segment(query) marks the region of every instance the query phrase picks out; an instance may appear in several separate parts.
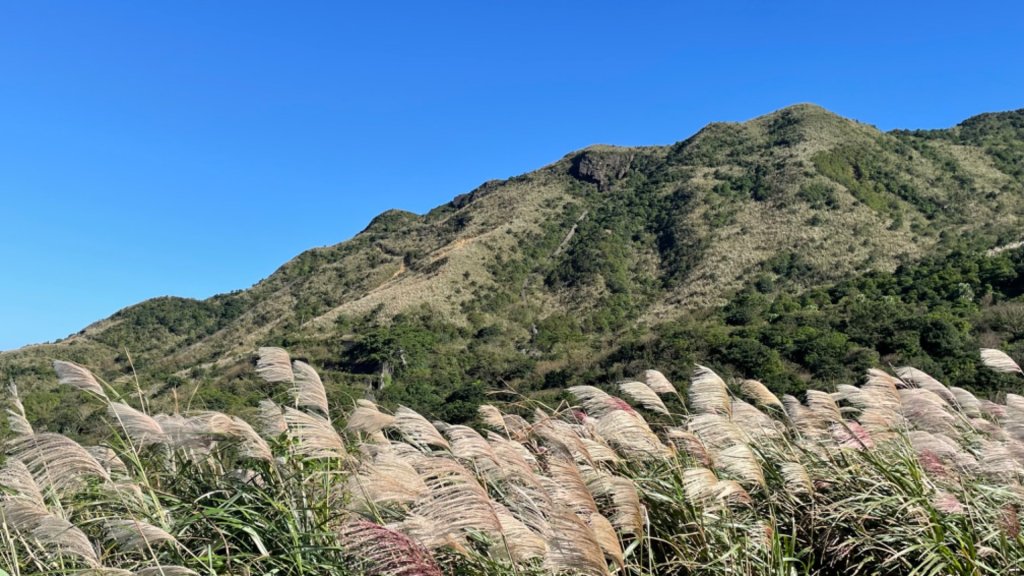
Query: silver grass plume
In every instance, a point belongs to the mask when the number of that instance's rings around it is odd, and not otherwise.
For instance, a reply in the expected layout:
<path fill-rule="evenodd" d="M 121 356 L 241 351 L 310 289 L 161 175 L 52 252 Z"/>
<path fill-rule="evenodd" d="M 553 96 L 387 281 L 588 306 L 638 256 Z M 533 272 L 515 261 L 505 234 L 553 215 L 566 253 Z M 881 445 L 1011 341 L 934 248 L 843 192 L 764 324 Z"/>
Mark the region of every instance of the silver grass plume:
<path fill-rule="evenodd" d="M 761 466 L 757 458 L 749 446 L 745 444 L 737 444 L 713 453 L 713 461 L 717 469 L 721 470 L 738 479 L 745 487 L 765 487 L 766 483 Z"/>
<path fill-rule="evenodd" d="M 159 565 L 157 566 L 145 567 L 134 572 L 134 576 L 198 576 L 198 573 L 188 568 L 175 565 Z"/>
<path fill-rule="evenodd" d="M 668 415 L 669 411 L 661 399 L 654 390 L 644 383 L 640 382 L 624 382 L 619 384 L 619 388 L 622 394 L 649 410 L 662 414 Z"/>
<path fill-rule="evenodd" d="M 949 390 L 953 394 L 955 401 L 955 405 L 963 414 L 969 418 L 977 418 L 981 417 L 981 408 L 979 400 L 970 392 L 962 388 L 956 387 L 950 387 Z"/>
<path fill-rule="evenodd" d="M 264 436 L 271 438 L 275 438 L 286 432 L 288 428 L 283 416 L 283 409 L 271 400 L 266 399 L 259 401 L 259 414 L 257 420 L 260 431 Z"/>
<path fill-rule="evenodd" d="M 45 510 L 46 506 L 43 495 L 27 467 L 19 460 L 10 458 L 0 470 L 0 499 L 17 499 L 24 500 Z"/>
<path fill-rule="evenodd" d="M 920 429 L 938 433 L 955 434 L 954 423 L 956 418 L 946 409 L 949 405 L 939 396 L 927 389 L 915 388 L 900 390 L 899 393 L 903 407 L 902 415 L 916 427 Z"/>
<path fill-rule="evenodd" d="M 273 347 L 261 347 L 258 351 L 258 358 L 256 372 L 262 379 L 269 383 L 293 383 L 294 376 L 290 357 L 287 351 L 281 348 Z"/>
<path fill-rule="evenodd" d="M 784 462 L 779 465 L 780 472 L 785 482 L 785 489 L 792 495 L 799 495 L 812 494 L 814 491 L 814 485 L 808 472 L 804 466 L 798 462 Z"/>
<path fill-rule="evenodd" d="M 948 404 L 953 405 L 956 403 L 956 398 L 949 388 L 928 374 L 918 369 L 911 367 L 900 367 L 895 369 L 896 374 L 905 382 L 922 389 L 928 390 L 938 396 Z"/>
<path fill-rule="evenodd" d="M 370 435 L 378 433 L 385 428 L 392 425 L 394 421 L 394 416 L 382 412 L 381 413 L 376 404 L 367 400 L 358 400 L 356 406 L 348 415 L 346 425 L 346 430 L 353 432 L 358 432 Z"/>
<path fill-rule="evenodd" d="M 410 505 L 430 491 L 412 465 L 398 457 L 388 449 L 382 449 L 371 460 L 363 459 L 356 473 L 349 477 L 347 491 L 353 499 L 356 508 L 370 512 L 375 507 L 396 504 Z"/>
<path fill-rule="evenodd" d="M 784 406 L 777 396 L 770 391 L 764 384 L 757 380 L 747 379 L 740 383 L 740 392 L 761 406 L 777 408 L 780 412 L 784 410 Z"/>
<path fill-rule="evenodd" d="M 805 394 L 808 409 L 818 418 L 826 424 L 834 424 L 842 421 L 843 419 L 840 409 L 833 396 L 829 393 L 816 390 L 807 390 Z"/>
<path fill-rule="evenodd" d="M 551 527 L 547 536 L 548 553 L 544 561 L 544 568 L 552 573 L 572 573 L 588 576 L 606 576 L 608 572 L 603 551 L 593 530 L 589 527 L 570 509 L 559 505 L 551 512 L 550 519 Z"/>
<path fill-rule="evenodd" d="M 625 569 L 624 554 L 618 537 L 614 528 L 609 520 L 601 514 L 597 513 L 592 515 L 584 520 L 590 527 L 595 536 L 597 541 L 605 556 L 610 559 L 621 569 Z"/>
<path fill-rule="evenodd" d="M 588 414 L 599 417 L 614 411 L 623 410 L 630 412 L 634 411 L 632 407 L 627 403 L 620 399 L 611 395 L 596 387 L 587 385 L 580 385 L 568 388 L 568 392 L 578 399 Z"/>
<path fill-rule="evenodd" d="M 657 394 L 661 395 L 668 394 L 674 394 L 679 395 L 676 389 L 661 371 L 650 369 L 644 372 L 643 377 L 644 383 L 649 387 Z"/>
<path fill-rule="evenodd" d="M 292 362 L 294 384 L 291 390 L 296 402 L 297 407 L 307 409 L 317 410 L 324 416 L 329 418 L 329 408 L 326 392 L 320 376 L 314 368 L 305 362 L 297 360 Z"/>
<path fill-rule="evenodd" d="M 544 558 L 548 551 L 548 545 L 544 538 L 532 530 L 524 523 L 517 518 L 506 508 L 498 503 L 494 507 L 501 528 L 502 540 L 500 544 L 496 544 L 493 548 L 507 547 L 510 558 L 513 562 L 520 563 L 528 562 L 534 559 Z"/>
<path fill-rule="evenodd" d="M 607 501 L 610 505 L 606 509 L 611 513 L 606 515 L 612 524 L 619 533 L 638 536 L 642 534 L 645 514 L 635 483 L 629 479 L 592 469 L 584 474 L 587 487 L 598 503 Z"/>
<path fill-rule="evenodd" d="M 267 443 L 254 429 L 249 423 L 238 417 L 231 417 L 231 434 L 240 440 L 238 445 L 239 453 L 243 456 L 249 458 L 267 461 L 272 461 L 274 457 L 272 451 Z"/>
<path fill-rule="evenodd" d="M 87 446 L 86 449 L 109 473 L 124 476 L 128 475 L 127 467 L 115 451 L 108 447 L 104 446 Z"/>
<path fill-rule="evenodd" d="M 142 520 L 129 518 L 125 519 L 107 519 L 103 521 L 104 532 L 108 540 L 113 541 L 121 550 L 146 553 L 159 546 L 165 544 L 177 545 L 177 541 L 172 535 L 160 528 Z"/>
<path fill-rule="evenodd" d="M 24 436 L 29 436 L 33 434 L 34 430 L 26 416 L 23 404 L 21 402 L 16 385 L 12 379 L 7 386 L 10 402 L 13 407 L 6 410 L 8 417 L 8 425 L 10 429 L 15 435 Z"/>
<path fill-rule="evenodd" d="M 724 381 L 711 369 L 697 364 L 687 394 L 692 408 L 698 412 L 705 413 L 730 414 L 731 406 L 727 387 Z"/>
<path fill-rule="evenodd" d="M 327 458 L 345 459 L 347 455 L 344 441 L 335 430 L 329 421 L 322 417 L 286 407 L 284 413 L 284 419 L 288 427 L 288 433 L 295 441 L 293 447 L 296 453 L 304 457 L 316 459 Z"/>
<path fill-rule="evenodd" d="M 1021 368 L 1009 355 L 1002 351 L 997 349 L 980 349 L 980 356 L 983 364 L 992 370 L 1003 373 L 1013 373 L 1024 374 Z"/>
<path fill-rule="evenodd" d="M 629 459 L 659 459 L 671 457 L 671 449 L 664 445 L 643 419 L 638 414 L 619 410 L 615 410 L 597 419 L 596 430 L 597 434 L 601 437 L 619 453 Z"/>
<path fill-rule="evenodd" d="M 76 489 L 90 476 L 106 481 L 110 480 L 107 470 L 83 447 L 67 437 L 54 433 L 38 433 L 32 436 L 19 438 L 10 443 L 8 455 L 22 461 L 31 473 L 38 486 L 43 490 L 52 489 L 58 494 L 63 494 Z"/>
<path fill-rule="evenodd" d="M 45 509 L 29 502 L 18 500 L 0 501 L 0 523 L 9 526 L 16 532 L 38 542 L 46 553 L 55 556 L 73 556 L 83 561 L 91 567 L 98 568 L 100 564 L 95 551 L 87 536 L 79 529 L 66 520 L 52 514 Z"/>
<path fill-rule="evenodd" d="M 413 508 L 413 513 L 435 524 L 443 533 L 460 540 L 474 533 L 482 533 L 495 537 L 500 537 L 500 525 L 488 494 L 474 476 L 456 462 L 442 457 L 425 457 L 421 463 L 420 474 L 430 491 L 427 497 L 420 500 Z"/>
<path fill-rule="evenodd" d="M 450 450 L 449 444 L 433 425 L 417 412 L 401 405 L 395 412 L 395 418 L 391 426 L 403 434 L 411 444 L 424 449 L 429 446 L 434 446 Z"/>
<path fill-rule="evenodd" d="M 106 394 L 94 375 L 87 369 L 75 363 L 66 361 L 54 360 L 53 366 L 58 376 L 58 380 L 60 384 L 67 385 L 96 395 L 106 400 L 107 398 Z"/>
<path fill-rule="evenodd" d="M 121 402 L 111 402 L 108 406 L 108 414 L 117 421 L 122 429 L 131 441 L 140 447 L 166 443 L 167 439 L 165 432 L 159 423 L 148 415 Z"/>
<path fill-rule="evenodd" d="M 705 446 L 714 450 L 724 449 L 729 446 L 744 442 L 748 438 L 738 425 L 727 417 L 717 414 L 701 414 L 690 419 L 688 426 L 689 431 L 697 437 Z"/>
<path fill-rule="evenodd" d="M 486 476 L 493 476 L 497 473 L 501 466 L 497 456 L 494 452 L 492 446 L 477 432 L 469 427 L 461 425 L 451 425 L 444 431 L 449 440 L 452 454 L 458 459 L 470 462 L 477 471 Z"/>
<path fill-rule="evenodd" d="M 770 438 L 776 438 L 782 435 L 779 423 L 775 420 L 752 405 L 742 400 L 734 398 L 731 404 L 732 415 L 730 419 L 740 427 L 746 437 L 751 441 L 755 441 Z"/>

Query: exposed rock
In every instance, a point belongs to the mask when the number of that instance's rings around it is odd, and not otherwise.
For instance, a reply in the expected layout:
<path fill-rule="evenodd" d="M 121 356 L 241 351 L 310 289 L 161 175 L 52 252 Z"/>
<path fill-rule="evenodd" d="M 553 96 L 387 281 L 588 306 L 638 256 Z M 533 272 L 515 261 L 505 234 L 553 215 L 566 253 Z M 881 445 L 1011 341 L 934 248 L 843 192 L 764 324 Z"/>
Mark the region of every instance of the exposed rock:
<path fill-rule="evenodd" d="M 605 191 L 615 182 L 625 177 L 631 167 L 636 152 L 628 150 L 612 149 L 587 149 L 575 156 L 572 160 L 571 174 L 581 180 L 597 184 L 600 191 Z"/>

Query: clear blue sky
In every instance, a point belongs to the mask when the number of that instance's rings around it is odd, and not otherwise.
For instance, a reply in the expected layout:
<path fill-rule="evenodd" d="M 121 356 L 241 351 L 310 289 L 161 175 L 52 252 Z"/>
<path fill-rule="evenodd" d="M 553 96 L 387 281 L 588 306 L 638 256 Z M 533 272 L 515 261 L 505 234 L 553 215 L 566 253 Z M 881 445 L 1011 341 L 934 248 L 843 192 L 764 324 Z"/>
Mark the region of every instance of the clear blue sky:
<path fill-rule="evenodd" d="M 164 294 L 198 297 L 248 287 L 306 248 L 340 242 L 361 230 L 374 215 L 393 206 L 421 213 L 487 180 L 527 172 L 591 143 L 664 144 L 684 139 L 711 120 L 743 120 L 792 103 L 808 101 L 883 128 L 948 127 L 978 112 L 1024 108 L 1024 11 L 1017 2 L 703 2 L 488 2 L 253 2 L 57 2 L 0 2 L 0 350 L 63 337 L 127 305 Z"/>

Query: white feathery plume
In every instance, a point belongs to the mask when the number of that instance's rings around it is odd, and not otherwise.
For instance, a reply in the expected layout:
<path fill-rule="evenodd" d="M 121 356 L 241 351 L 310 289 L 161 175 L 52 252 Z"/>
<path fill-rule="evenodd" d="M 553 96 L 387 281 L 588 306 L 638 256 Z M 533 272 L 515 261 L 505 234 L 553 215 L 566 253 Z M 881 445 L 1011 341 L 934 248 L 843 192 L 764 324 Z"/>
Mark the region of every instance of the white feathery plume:
<path fill-rule="evenodd" d="M 674 385 L 658 370 L 649 369 L 645 371 L 643 375 L 644 383 L 656 393 L 660 395 L 667 394 L 674 394 L 679 395 Z"/>
<path fill-rule="evenodd" d="M 230 433 L 241 441 L 238 444 L 240 454 L 245 457 L 271 462 L 274 458 L 272 451 L 267 443 L 254 429 L 249 423 L 238 417 L 231 417 L 231 424 Z"/>
<path fill-rule="evenodd" d="M 286 407 L 284 413 L 284 419 L 288 427 L 288 433 L 295 440 L 294 447 L 296 453 L 302 456 L 315 459 L 326 458 L 333 458 L 344 459 L 348 456 L 343 439 L 337 433 L 329 421 L 322 417 Z"/>
<path fill-rule="evenodd" d="M 60 384 L 71 386 L 77 389 L 89 392 L 106 399 L 108 399 L 102 387 L 92 373 L 87 369 L 75 363 L 66 361 L 54 360 L 53 366 L 58 376 L 58 380 Z"/>
<path fill-rule="evenodd" d="M 970 392 L 962 388 L 956 387 L 950 387 L 949 389 L 955 400 L 955 405 L 963 414 L 969 418 L 977 418 L 981 417 L 981 406 L 979 400 Z"/>
<path fill-rule="evenodd" d="M 687 393 L 691 406 L 696 412 L 705 413 L 730 414 L 731 405 L 727 387 L 724 381 L 711 369 L 697 364 Z"/>
<path fill-rule="evenodd" d="M 895 370 L 900 379 L 907 383 L 920 388 L 928 390 L 941 398 L 942 400 L 951 405 L 956 403 L 955 395 L 943 384 L 928 374 L 918 369 L 911 367 L 900 367 Z"/>
<path fill-rule="evenodd" d="M 122 476 L 128 475 L 127 467 L 115 451 L 108 447 L 104 446 L 87 446 L 86 449 L 109 473 L 116 473 Z"/>
<path fill-rule="evenodd" d="M 830 426 L 830 431 L 833 439 L 840 448 L 863 449 L 871 449 L 875 447 L 873 439 L 869 431 L 856 421 L 842 421 L 834 423 Z"/>
<path fill-rule="evenodd" d="M 357 402 L 356 407 L 349 413 L 346 424 L 346 430 L 353 432 L 358 432 L 366 434 L 375 434 L 392 425 L 394 421 L 394 416 L 379 411 L 376 405 L 369 401 L 362 400 Z"/>
<path fill-rule="evenodd" d="M 584 576 L 608 576 L 608 571 L 603 550 L 593 530 L 588 526 L 570 509 L 559 505 L 550 514 L 550 529 L 547 535 L 548 553 L 544 561 L 544 569 L 554 574 L 572 573 Z"/>
<path fill-rule="evenodd" d="M 717 414 L 701 414 L 690 419 L 688 425 L 689 431 L 697 436 L 704 445 L 713 450 L 723 449 L 732 445 L 744 442 L 747 437 L 737 424 L 728 418 Z"/>
<path fill-rule="evenodd" d="M 433 425 L 417 412 L 401 405 L 395 412 L 395 418 L 391 426 L 401 432 L 410 443 L 422 449 L 432 446 L 450 449 L 449 444 Z"/>
<path fill-rule="evenodd" d="M 290 357 L 287 351 L 281 348 L 273 347 L 261 347 L 258 351 L 258 358 L 256 372 L 262 379 L 269 383 L 293 383 L 294 376 Z"/>
<path fill-rule="evenodd" d="M 779 465 L 780 473 L 785 481 L 785 487 L 790 494 L 795 495 L 812 494 L 814 491 L 813 483 L 809 474 L 805 467 L 801 464 L 797 462 L 784 462 Z"/>
<path fill-rule="evenodd" d="M 645 514 L 637 491 L 636 484 L 630 479 L 594 470 L 590 470 L 584 475 L 588 489 L 599 503 L 606 501 L 610 503 L 608 518 L 619 533 L 638 536 L 642 534 Z"/>
<path fill-rule="evenodd" d="M 198 573 L 188 568 L 175 565 L 161 565 L 159 566 L 145 567 L 134 572 L 134 576 L 198 576 Z"/>
<path fill-rule="evenodd" d="M 9 398 L 13 408 L 8 408 L 6 411 L 8 415 L 8 425 L 10 429 L 15 435 L 24 436 L 31 436 L 34 432 L 33 428 L 28 420 L 22 403 L 19 396 L 17 386 L 12 379 L 7 386 Z"/>
<path fill-rule="evenodd" d="M 500 464 L 499 472 L 502 478 L 515 478 L 526 481 L 532 484 L 536 483 L 535 475 L 537 468 L 536 458 L 520 443 L 508 440 L 496 433 L 488 432 L 488 442 Z"/>
<path fill-rule="evenodd" d="M 954 426 L 955 418 L 947 409 L 949 405 L 941 398 L 929 390 L 920 388 L 898 390 L 903 408 L 903 416 L 916 427 L 920 429 L 938 433 L 955 434 Z"/>
<path fill-rule="evenodd" d="M 403 532 L 413 531 L 425 537 L 438 533 L 435 526 L 427 520 L 409 518 L 398 527 L 381 526 L 365 520 L 356 520 L 347 522 L 337 529 L 338 538 L 353 557 L 354 568 L 361 574 L 375 574 L 391 576 L 442 576 L 442 571 L 423 545 Z M 437 545 L 443 545 L 446 541 L 440 540 Z"/>
<path fill-rule="evenodd" d="M 589 415 L 599 417 L 614 411 L 623 410 L 629 412 L 634 412 L 633 408 L 627 403 L 619 398 L 613 396 L 594 386 L 581 385 L 568 388 L 569 392 L 580 401 L 583 407 Z"/>
<path fill-rule="evenodd" d="M 841 412 L 835 400 L 831 394 L 817 390 L 806 390 L 806 400 L 808 409 L 818 418 L 827 424 L 834 424 L 843 420 Z"/>
<path fill-rule="evenodd" d="M 478 414 L 482 422 L 491 428 L 497 431 L 503 431 L 505 426 L 504 418 L 500 410 L 492 405 L 484 404 L 478 407 Z"/>
<path fill-rule="evenodd" d="M 0 499 L 23 499 L 41 508 L 46 509 L 45 500 L 39 487 L 26 466 L 19 460 L 11 458 L 0 470 Z M 5 497 L 4 490 L 10 492 Z"/>
<path fill-rule="evenodd" d="M 703 442 L 693 433 L 677 427 L 671 427 L 666 432 L 666 437 L 677 449 L 682 451 L 703 466 L 706 467 L 711 465 L 711 458 Z"/>
<path fill-rule="evenodd" d="M 700 503 L 706 504 L 709 500 L 715 496 L 715 488 L 718 482 L 718 478 L 712 470 L 701 467 L 690 468 L 685 469 L 682 476 L 684 492 L 689 500 Z"/>
<path fill-rule="evenodd" d="M 575 463 L 559 458 L 552 458 L 548 463 L 549 476 L 540 478 L 554 501 L 566 506 L 582 515 L 589 515 L 598 513 L 598 507 L 584 480 L 579 468 Z"/>
<path fill-rule="evenodd" d="M 506 508 L 499 504 L 494 504 L 495 511 L 501 528 L 502 542 L 508 549 L 512 561 L 519 563 L 528 562 L 534 559 L 544 558 L 548 551 L 548 547 L 545 539 L 517 518 Z M 494 548 L 502 548 L 502 544 L 496 544 Z"/>
<path fill-rule="evenodd" d="M 145 553 L 163 544 L 177 544 L 177 540 L 171 534 L 160 528 L 142 520 L 129 518 L 125 519 L 104 519 L 103 524 L 107 539 L 114 542 L 121 550 Z"/>
<path fill-rule="evenodd" d="M 477 432 L 468 426 L 458 425 L 451 425 L 444 431 L 449 440 L 452 454 L 458 459 L 471 462 L 476 471 L 487 476 L 493 476 L 501 466 L 500 462 L 491 445 Z"/>
<path fill-rule="evenodd" d="M 655 391 L 642 382 L 624 382 L 618 385 L 621 393 L 639 404 L 649 410 L 663 414 L 668 415 L 669 411 L 661 399 Z"/>
<path fill-rule="evenodd" d="M 811 438 L 816 438 L 821 436 L 825 433 L 827 428 L 826 424 L 819 415 L 815 413 L 802 403 L 796 397 L 787 394 L 783 396 L 782 401 L 789 420 L 800 433 Z"/>
<path fill-rule="evenodd" d="M 666 458 L 671 456 L 671 450 L 660 441 L 657 435 L 653 433 L 645 421 L 635 413 L 617 410 L 609 413 L 597 419 L 596 432 L 601 437 L 618 452 L 627 458 L 654 459 Z"/>
<path fill-rule="evenodd" d="M 22 461 L 31 473 L 37 485 L 43 490 L 52 489 L 58 494 L 63 494 L 76 489 L 90 476 L 106 481 L 110 480 L 107 470 L 83 447 L 67 437 L 54 433 L 38 433 L 32 436 L 19 438 L 10 443 L 8 455 Z"/>
<path fill-rule="evenodd" d="M 776 408 L 780 410 L 784 410 L 784 406 L 777 396 L 770 391 L 764 384 L 757 380 L 747 379 L 741 382 L 740 387 L 740 391 L 746 396 L 762 406 Z"/>
<path fill-rule="evenodd" d="M 413 466 L 386 449 L 381 451 L 370 461 L 363 461 L 355 475 L 349 477 L 347 491 L 352 497 L 358 508 L 365 510 L 372 510 L 372 506 L 395 504 L 405 504 L 410 505 L 430 491 Z"/>
<path fill-rule="evenodd" d="M 307 409 L 313 409 L 318 411 L 324 416 L 329 418 L 329 408 L 326 392 L 320 376 L 314 368 L 305 362 L 296 360 L 292 362 L 294 384 L 291 390 L 296 402 L 297 407 Z"/>
<path fill-rule="evenodd" d="M 621 460 L 612 448 L 603 442 L 585 437 L 581 437 L 580 440 L 586 448 L 587 452 L 590 456 L 592 461 L 596 463 L 600 462 L 617 463 Z"/>
<path fill-rule="evenodd" d="M 79 529 L 66 520 L 52 514 L 45 509 L 23 500 L 0 501 L 0 524 L 6 524 L 16 532 L 25 535 L 38 542 L 47 553 L 56 556 L 73 556 L 83 561 L 93 568 L 98 568 L 100 564 L 95 551 L 87 536 Z"/>
<path fill-rule="evenodd" d="M 265 399 L 259 402 L 259 411 L 258 424 L 260 428 L 260 432 L 267 437 L 274 438 L 279 436 L 287 431 L 287 425 L 283 417 L 283 409 L 271 400 Z"/>
<path fill-rule="evenodd" d="M 454 538 L 460 539 L 473 533 L 480 532 L 491 536 L 500 537 L 500 524 L 487 493 L 474 476 L 456 462 L 445 458 L 427 457 L 421 463 L 420 475 L 430 491 L 428 496 L 420 500 L 413 508 L 413 513 L 432 522 L 444 533 Z"/>
<path fill-rule="evenodd" d="M 735 477 L 745 486 L 765 486 L 763 471 L 755 455 L 749 446 L 745 444 L 737 444 L 716 452 L 713 456 L 713 461 L 717 469 L 722 470 Z"/>
<path fill-rule="evenodd" d="M 1020 367 L 1009 355 L 1002 351 L 997 349 L 981 349 L 980 352 L 982 363 L 989 368 L 995 371 L 1005 373 L 1015 373 L 1024 374 Z"/>
<path fill-rule="evenodd" d="M 125 433 L 131 441 L 141 447 L 166 443 L 167 439 L 165 432 L 159 423 L 148 415 L 121 402 L 111 402 L 108 406 L 108 414 L 119 423 Z"/>
<path fill-rule="evenodd" d="M 598 543 L 606 557 L 610 559 L 621 569 L 625 569 L 624 558 L 624 554 L 619 539 L 611 522 L 600 513 L 594 513 L 584 520 L 590 527 L 595 536 Z"/>
<path fill-rule="evenodd" d="M 899 379 L 880 370 L 874 369 L 869 369 L 865 384 L 861 388 L 860 400 L 865 404 L 861 408 L 877 408 L 886 409 L 898 412 L 901 408 L 900 398 L 897 390 L 902 383 Z"/>
<path fill-rule="evenodd" d="M 731 403 L 731 420 L 739 427 L 747 438 L 752 441 L 779 437 L 782 433 L 776 420 L 765 414 L 752 405 L 742 400 L 734 398 Z"/>

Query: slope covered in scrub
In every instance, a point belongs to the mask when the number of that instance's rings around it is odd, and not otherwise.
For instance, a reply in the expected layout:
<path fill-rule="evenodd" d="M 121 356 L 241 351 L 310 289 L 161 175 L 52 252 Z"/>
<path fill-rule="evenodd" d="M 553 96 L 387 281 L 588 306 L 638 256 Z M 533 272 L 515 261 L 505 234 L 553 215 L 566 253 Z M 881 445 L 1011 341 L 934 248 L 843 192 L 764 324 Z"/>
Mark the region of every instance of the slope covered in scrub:
<path fill-rule="evenodd" d="M 724 372 L 756 376 L 777 393 L 799 392 L 816 382 L 854 383 L 870 365 L 918 365 L 950 383 L 986 395 L 1006 387 L 1010 381 L 979 372 L 979 346 L 1021 351 L 1021 250 L 988 255 L 989 250 L 1020 241 L 1024 198 L 1021 111 L 980 115 L 948 130 L 884 132 L 805 103 L 741 123 L 715 123 L 671 146 L 634 147 L 592 146 L 531 173 L 485 184 L 423 215 L 396 210 L 385 212 L 349 241 L 304 252 L 250 289 L 199 301 L 167 297 L 136 304 L 57 343 L 0 353 L 0 374 L 22 385 L 27 412 L 44 428 L 73 433 L 80 406 L 48 383 L 49 362 L 56 358 L 86 363 L 111 382 L 129 384 L 140 376 L 153 403 L 165 409 L 184 399 L 211 409 L 234 411 L 257 398 L 262 390 L 249 369 L 250 349 L 281 345 L 322 368 L 328 396 L 337 400 L 374 391 L 385 406 L 404 404 L 452 422 L 470 421 L 488 393 L 505 384 L 549 402 L 562 387 L 626 375 L 657 358 L 717 364 Z"/>

